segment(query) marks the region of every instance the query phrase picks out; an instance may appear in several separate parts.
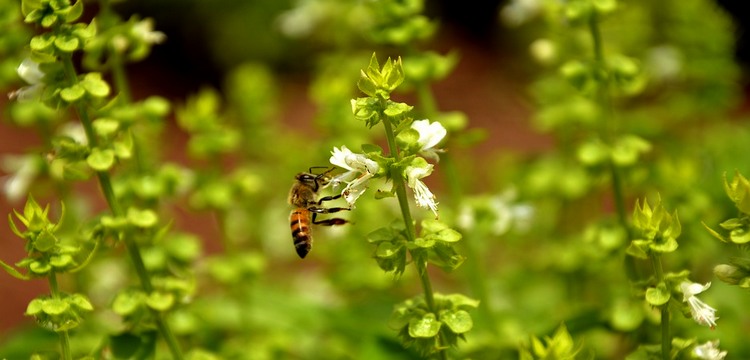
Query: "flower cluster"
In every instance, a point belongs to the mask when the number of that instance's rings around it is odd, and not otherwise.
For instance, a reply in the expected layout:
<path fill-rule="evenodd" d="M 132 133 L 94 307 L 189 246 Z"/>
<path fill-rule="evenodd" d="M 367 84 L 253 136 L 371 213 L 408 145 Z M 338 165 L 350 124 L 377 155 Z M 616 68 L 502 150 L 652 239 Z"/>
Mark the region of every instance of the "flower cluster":
<path fill-rule="evenodd" d="M 443 150 L 435 147 L 446 137 L 447 131 L 439 122 L 433 122 L 426 119 L 413 121 L 409 130 L 413 132 L 411 143 L 404 147 L 406 153 L 423 155 L 410 158 L 410 162 L 404 167 L 401 174 L 409 187 L 413 190 L 414 196 L 417 206 L 431 210 L 437 218 L 438 211 L 436 197 L 422 180 L 432 173 L 434 165 L 427 162 L 425 158 L 439 162 L 439 155 Z M 356 201 L 367 189 L 370 180 L 385 173 L 380 170 L 386 167 L 384 159 L 376 153 L 355 153 L 346 147 L 334 147 L 331 153 L 330 163 L 347 171 L 333 178 L 331 182 L 334 188 L 343 183 L 347 184 L 340 193 L 351 207 Z"/>

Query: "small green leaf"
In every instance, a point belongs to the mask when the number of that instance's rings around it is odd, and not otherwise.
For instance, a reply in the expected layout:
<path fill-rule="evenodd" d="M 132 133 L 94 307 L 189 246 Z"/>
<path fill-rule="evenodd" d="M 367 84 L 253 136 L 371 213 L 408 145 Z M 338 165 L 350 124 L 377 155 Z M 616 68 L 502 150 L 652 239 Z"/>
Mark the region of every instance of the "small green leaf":
<path fill-rule="evenodd" d="M 26 312 L 25 313 L 26 315 L 33 316 L 41 312 L 43 308 L 45 301 L 44 299 L 34 298 L 36 299 L 31 300 L 27 306 Z"/>
<path fill-rule="evenodd" d="M 148 209 L 140 210 L 132 207 L 127 209 L 127 218 L 130 223 L 138 227 L 147 228 L 155 226 L 158 222 L 158 216 L 154 210 Z"/>
<path fill-rule="evenodd" d="M 78 38 L 71 36 L 58 35 L 55 39 L 54 42 L 55 47 L 61 51 L 71 53 L 78 49 L 80 42 Z"/>
<path fill-rule="evenodd" d="M 399 118 L 403 116 L 412 110 L 414 106 L 411 106 L 405 103 L 398 103 L 389 101 L 386 107 L 383 112 L 387 116 L 391 118 Z"/>
<path fill-rule="evenodd" d="M 660 282 L 656 287 L 651 287 L 647 289 L 645 294 L 646 300 L 650 305 L 655 306 L 661 306 L 667 303 L 671 299 L 671 294 L 664 282 Z"/>
<path fill-rule="evenodd" d="M 383 241 L 378 244 L 376 251 L 375 256 L 381 258 L 389 258 L 397 254 L 404 247 L 401 245 L 397 245 L 391 242 Z"/>
<path fill-rule="evenodd" d="M 90 154 L 86 159 L 87 164 L 95 171 L 106 171 L 110 169 L 114 164 L 115 160 L 115 154 L 113 150 L 107 149 L 93 148 Z"/>
<path fill-rule="evenodd" d="M 56 37 L 48 32 L 44 34 L 38 35 L 31 38 L 29 45 L 32 51 L 43 51 L 49 48 L 54 42 Z"/>
<path fill-rule="evenodd" d="M 42 17 L 40 24 L 43 26 L 41 27 L 49 28 L 56 24 L 57 23 L 59 18 L 57 15 L 53 14 L 47 14 Z"/>
<path fill-rule="evenodd" d="M 470 315 L 467 311 L 461 310 L 456 311 L 450 310 L 443 310 L 440 314 L 440 320 L 448 326 L 453 333 L 460 334 L 468 332 L 473 327 L 473 323 L 472 319 Z"/>
<path fill-rule="evenodd" d="M 73 85 L 73 86 L 65 88 L 60 91 L 60 97 L 65 101 L 71 103 L 75 102 L 82 98 L 85 93 L 85 89 L 79 84 Z"/>
<path fill-rule="evenodd" d="M 67 11 L 65 15 L 65 20 L 67 23 L 71 23 L 75 21 L 82 15 L 83 11 L 83 1 L 79 0 L 77 0 Z"/>
<path fill-rule="evenodd" d="M 737 244 L 744 244 L 750 242 L 750 232 L 748 232 L 746 228 L 737 228 L 739 229 L 732 230 L 729 235 L 730 240 L 734 243 Z"/>
<path fill-rule="evenodd" d="M 68 303 L 63 300 L 59 299 L 46 299 L 42 304 L 42 311 L 49 315 L 59 315 L 69 310 L 70 307 Z"/>
<path fill-rule="evenodd" d="M 33 245 L 35 249 L 41 252 L 45 252 L 50 251 L 54 247 L 57 242 L 57 238 L 52 234 L 49 231 L 43 230 L 35 240 Z"/>
<path fill-rule="evenodd" d="M 729 241 L 720 234 L 714 230 L 709 227 L 705 222 L 701 222 L 705 229 L 713 236 L 723 242 L 727 242 Z"/>
<path fill-rule="evenodd" d="M 112 310 L 116 313 L 122 316 L 126 316 L 134 313 L 137 309 L 143 305 L 145 299 L 145 295 L 140 292 L 122 292 L 116 296 L 112 304 Z"/>
<path fill-rule="evenodd" d="M 158 292 L 154 292 L 150 294 L 146 300 L 146 304 L 151 308 L 158 311 L 165 311 L 169 309 L 173 305 L 175 300 L 173 294 L 169 293 Z"/>
<path fill-rule="evenodd" d="M 101 137 L 107 138 L 113 136 L 118 130 L 120 126 L 120 122 L 114 119 L 110 118 L 98 118 L 92 122 L 93 127 L 96 133 Z"/>
<path fill-rule="evenodd" d="M 34 273 L 37 274 L 46 274 L 51 270 L 51 266 L 49 263 L 45 262 L 41 262 L 37 260 L 33 261 L 29 264 L 29 270 Z"/>
<path fill-rule="evenodd" d="M 408 148 L 411 146 L 417 145 L 420 136 L 418 131 L 410 128 L 399 133 L 396 137 L 397 144 L 402 148 Z"/>
<path fill-rule="evenodd" d="M 81 82 L 81 84 L 85 89 L 88 93 L 95 97 L 106 97 L 110 93 L 110 88 L 106 81 L 103 80 L 100 73 L 87 73 Z"/>
<path fill-rule="evenodd" d="M 419 237 L 415 239 L 414 244 L 419 247 L 424 248 L 431 248 L 435 246 L 435 239 L 431 237 Z"/>
<path fill-rule="evenodd" d="M 132 157 L 133 151 L 133 138 L 131 133 L 127 132 L 125 135 L 113 142 L 113 150 L 116 156 L 121 159 L 128 159 Z"/>
<path fill-rule="evenodd" d="M 410 336 L 413 338 L 431 338 L 437 335 L 439 331 L 442 324 L 440 321 L 438 321 L 433 313 L 426 313 L 423 317 L 419 318 L 414 318 L 409 321 L 408 331 Z"/>
<path fill-rule="evenodd" d="M 94 307 L 85 295 L 79 294 L 74 294 L 67 299 L 68 303 L 76 307 L 81 310 L 88 311 L 93 311 Z"/>
<path fill-rule="evenodd" d="M 41 0 L 22 0 L 21 4 L 22 10 L 22 14 L 25 16 L 32 12 L 33 11 L 37 10 L 41 10 L 42 6 L 41 4 Z"/>

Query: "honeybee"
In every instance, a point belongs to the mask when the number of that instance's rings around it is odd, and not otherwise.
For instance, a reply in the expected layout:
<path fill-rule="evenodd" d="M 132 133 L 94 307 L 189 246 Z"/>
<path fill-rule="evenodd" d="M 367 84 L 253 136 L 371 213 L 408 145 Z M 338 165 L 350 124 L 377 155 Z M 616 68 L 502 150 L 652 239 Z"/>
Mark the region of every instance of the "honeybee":
<path fill-rule="evenodd" d="M 349 207 L 333 207 L 327 208 L 322 206 L 323 202 L 334 200 L 341 198 L 341 194 L 331 196 L 327 196 L 317 199 L 318 191 L 329 184 L 331 179 L 328 174 L 334 169 L 332 168 L 320 174 L 314 174 L 311 167 L 307 173 L 298 173 L 295 177 L 295 181 L 290 191 L 288 199 L 288 203 L 294 207 L 290 215 L 290 223 L 292 236 L 295 249 L 300 258 L 304 258 L 310 251 L 313 243 L 311 228 L 311 224 L 329 226 L 346 224 L 348 221 L 341 218 L 334 218 L 322 220 L 316 220 L 318 214 L 325 214 L 351 210 Z"/>

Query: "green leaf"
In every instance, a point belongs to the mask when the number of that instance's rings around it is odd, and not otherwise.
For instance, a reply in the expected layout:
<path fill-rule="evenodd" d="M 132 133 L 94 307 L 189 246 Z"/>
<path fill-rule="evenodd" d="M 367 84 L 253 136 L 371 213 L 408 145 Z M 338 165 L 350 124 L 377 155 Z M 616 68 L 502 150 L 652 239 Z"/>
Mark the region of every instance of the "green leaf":
<path fill-rule="evenodd" d="M 47 14 L 42 17 L 40 24 L 43 26 L 41 27 L 49 28 L 56 24 L 57 23 L 59 18 L 57 15 L 53 14 Z"/>
<path fill-rule="evenodd" d="M 410 146 L 414 146 L 418 144 L 419 136 L 419 132 L 411 128 L 409 128 L 399 133 L 396 137 L 397 144 L 402 148 L 409 148 Z"/>
<path fill-rule="evenodd" d="M 75 21 L 82 15 L 83 11 L 83 1 L 79 0 L 77 0 L 72 6 L 67 9 L 65 16 L 65 22 L 70 23 L 74 22 Z"/>
<path fill-rule="evenodd" d="M 114 164 L 115 160 L 115 154 L 113 150 L 107 149 L 93 148 L 90 154 L 86 159 L 87 164 L 95 171 L 106 171 L 110 169 Z"/>
<path fill-rule="evenodd" d="M 714 230 L 709 227 L 705 222 L 701 222 L 705 229 L 713 236 L 723 242 L 727 242 L 729 241 L 720 234 Z"/>
<path fill-rule="evenodd" d="M 610 156 L 610 149 L 603 143 L 597 139 L 595 140 L 586 142 L 578 148 L 577 155 L 578 160 L 584 165 L 591 166 L 599 165 L 605 162 Z"/>
<path fill-rule="evenodd" d="M 26 312 L 25 313 L 26 315 L 33 316 L 41 312 L 43 308 L 43 306 L 46 300 L 37 298 L 31 300 L 27 306 Z"/>
<path fill-rule="evenodd" d="M 435 314 L 431 313 L 428 313 L 420 318 L 414 318 L 409 321 L 408 329 L 409 335 L 413 338 L 431 338 L 437 335 L 441 327 L 442 323 L 436 319 Z"/>
<path fill-rule="evenodd" d="M 65 301 L 60 299 L 46 299 L 42 304 L 42 311 L 49 315 L 59 315 L 69 310 L 70 308 L 69 304 Z"/>
<path fill-rule="evenodd" d="M 42 6 L 41 4 L 41 0 L 22 0 L 21 5 L 22 15 L 26 16 L 33 11 L 37 10 L 41 10 Z"/>
<path fill-rule="evenodd" d="M 54 42 L 55 47 L 61 51 L 71 53 L 78 49 L 80 44 L 80 40 L 78 38 L 71 36 L 58 35 L 55 39 Z"/>
<path fill-rule="evenodd" d="M 123 292 L 117 295 L 114 300 L 112 304 L 112 310 L 119 315 L 125 316 L 129 315 L 133 313 L 140 307 L 144 304 L 145 299 L 145 295 L 140 292 L 136 292 Z"/>
<path fill-rule="evenodd" d="M 415 239 L 414 244 L 419 247 L 424 248 L 430 248 L 434 247 L 436 242 L 435 242 L 434 238 L 428 237 L 419 237 Z"/>
<path fill-rule="evenodd" d="M 394 256 L 400 252 L 403 248 L 403 245 L 397 245 L 391 242 L 383 241 L 378 244 L 375 254 L 376 257 L 383 258 L 389 258 Z"/>
<path fill-rule="evenodd" d="M 467 311 L 461 310 L 454 311 L 452 310 L 443 310 L 440 314 L 440 320 L 448 326 L 453 333 L 460 334 L 468 332 L 473 327 L 473 323 L 472 319 L 470 315 Z"/>
<path fill-rule="evenodd" d="M 151 308 L 158 311 L 165 311 L 169 309 L 175 303 L 174 294 L 161 292 L 156 291 L 151 293 L 146 300 L 146 304 Z"/>
<path fill-rule="evenodd" d="M 387 117 L 399 119 L 413 109 L 413 107 L 405 103 L 398 103 L 389 101 L 386 107 L 383 112 Z"/>
<path fill-rule="evenodd" d="M 52 256 L 49 261 L 50 265 L 54 267 L 59 269 L 66 268 L 66 267 L 74 265 L 74 260 L 71 255 L 67 254 L 62 254 L 60 255 Z"/>
<path fill-rule="evenodd" d="M 381 154 L 383 153 L 383 149 L 379 146 L 374 144 L 361 144 L 361 149 L 364 154 L 374 153 Z"/>
<path fill-rule="evenodd" d="M 41 275 L 46 274 L 51 270 L 51 266 L 49 263 L 45 262 L 41 262 L 37 260 L 33 261 L 29 264 L 29 270 L 34 273 L 36 274 L 40 274 Z"/>
<path fill-rule="evenodd" d="M 49 231 L 43 230 L 35 240 L 33 245 L 35 249 L 41 252 L 47 252 L 51 250 L 55 246 L 57 242 L 57 238 L 52 234 Z"/>
<path fill-rule="evenodd" d="M 121 159 L 128 159 L 132 157 L 133 151 L 133 140 L 132 133 L 128 132 L 125 135 L 113 142 L 113 150 L 116 156 Z"/>
<path fill-rule="evenodd" d="M 88 311 L 93 311 L 94 307 L 85 295 L 79 294 L 74 294 L 67 299 L 68 303 L 76 307 L 81 310 Z"/>
<path fill-rule="evenodd" d="M 92 122 L 93 127 L 95 131 L 100 137 L 107 138 L 113 136 L 117 132 L 120 127 L 120 122 L 115 119 L 109 118 L 98 118 Z"/>
<path fill-rule="evenodd" d="M 29 45 L 31 50 L 39 52 L 39 51 L 43 51 L 47 49 L 54 44 L 56 37 L 48 32 L 44 34 L 38 35 L 31 38 Z"/>
<path fill-rule="evenodd" d="M 130 223 L 138 227 L 149 228 L 155 226 L 158 222 L 158 216 L 154 210 L 148 209 L 141 210 L 131 207 L 127 211 L 127 218 Z"/>
<path fill-rule="evenodd" d="M 671 293 L 664 282 L 660 282 L 656 287 L 651 287 L 646 290 L 645 298 L 648 303 L 653 306 L 661 306 L 665 304 L 669 301 L 671 297 Z"/>
<path fill-rule="evenodd" d="M 736 244 L 744 244 L 750 242 L 750 232 L 748 232 L 746 228 L 741 228 L 730 231 L 729 237 L 732 242 Z"/>
<path fill-rule="evenodd" d="M 79 84 L 76 84 L 72 86 L 65 88 L 60 91 L 60 97 L 65 101 L 71 103 L 75 102 L 81 99 L 85 93 L 85 89 Z"/>
<path fill-rule="evenodd" d="M 110 88 L 106 81 L 103 80 L 100 73 L 91 72 L 85 75 L 83 79 L 80 84 L 83 86 L 88 93 L 95 97 L 106 97 L 110 92 Z"/>

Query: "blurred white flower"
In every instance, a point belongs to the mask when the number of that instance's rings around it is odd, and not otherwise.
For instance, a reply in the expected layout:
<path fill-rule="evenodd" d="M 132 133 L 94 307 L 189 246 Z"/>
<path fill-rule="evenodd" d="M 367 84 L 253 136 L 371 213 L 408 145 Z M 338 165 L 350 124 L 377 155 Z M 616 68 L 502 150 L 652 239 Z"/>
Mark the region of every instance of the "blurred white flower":
<path fill-rule="evenodd" d="M 458 216 L 457 222 L 459 227 L 466 230 L 472 229 L 476 226 L 477 218 L 477 214 L 483 214 L 489 222 L 489 230 L 492 234 L 497 236 L 505 234 L 512 228 L 520 232 L 526 231 L 531 227 L 535 212 L 533 206 L 525 203 L 516 203 L 517 192 L 513 187 L 499 194 L 474 198 L 469 200 L 461 205 Z"/>
<path fill-rule="evenodd" d="M 345 146 L 340 148 L 334 147 L 332 154 L 329 160 L 331 164 L 338 166 L 347 170 L 347 172 L 338 175 L 331 180 L 331 183 L 334 188 L 343 182 L 348 184 L 342 191 L 341 194 L 351 207 L 367 188 L 369 180 L 379 171 L 379 165 L 374 161 L 368 158 L 363 154 L 354 153 Z"/>
<path fill-rule="evenodd" d="M 313 32 L 320 22 L 324 20 L 330 12 L 330 7 L 320 1 L 308 0 L 298 2 L 294 8 L 284 12 L 278 17 L 278 22 L 281 32 L 286 35 L 293 38 L 299 38 L 307 36 Z"/>
<path fill-rule="evenodd" d="M 438 153 L 444 150 L 433 148 L 447 135 L 447 130 L 438 122 L 434 122 L 430 123 L 430 121 L 426 119 L 420 120 L 413 121 L 411 128 L 415 130 L 419 133 L 419 138 L 418 142 L 420 146 L 420 154 L 427 158 L 435 161 L 439 161 Z"/>
<path fill-rule="evenodd" d="M 40 97 L 45 85 L 42 81 L 45 75 L 45 73 L 41 71 L 40 64 L 27 57 L 17 68 L 17 72 L 20 78 L 24 80 L 29 85 L 16 90 L 8 94 L 9 99 L 16 99 L 19 101 L 26 101 L 35 99 Z"/>
<path fill-rule="evenodd" d="M 716 310 L 705 303 L 696 297 L 697 294 L 701 293 L 710 287 L 711 283 L 710 282 L 703 285 L 696 283 L 692 283 L 685 281 L 680 284 L 680 287 L 683 294 L 683 301 L 688 303 L 693 318 L 698 324 L 715 328 L 718 317 L 715 316 Z"/>
<path fill-rule="evenodd" d="M 719 343 L 719 339 L 714 341 L 710 341 L 703 344 L 697 346 L 693 348 L 693 354 L 700 359 L 707 360 L 723 360 L 727 354 L 727 351 L 721 351 L 718 349 Z"/>
<path fill-rule="evenodd" d="M 431 209 L 437 218 L 438 215 L 437 210 L 438 203 L 435 200 L 435 196 L 421 179 L 431 174 L 433 168 L 433 164 L 426 164 L 423 166 L 409 166 L 404 171 L 407 181 L 408 186 L 413 190 L 416 203 L 419 207 Z"/>
<path fill-rule="evenodd" d="M 540 11 L 542 5 L 540 0 L 512 0 L 506 6 L 501 9 L 500 16 L 501 20 L 506 26 L 513 27 L 519 26 L 527 22 L 536 16 Z"/>
<path fill-rule="evenodd" d="M 27 197 L 29 188 L 41 169 L 43 159 L 39 156 L 35 154 L 28 154 L 26 155 L 8 155 L 3 157 L 0 166 L 4 172 L 8 173 L 9 175 L 4 176 L 0 182 L 2 186 L 2 192 L 10 202 L 18 201 Z"/>
<path fill-rule="evenodd" d="M 147 18 L 138 22 L 133 26 L 131 30 L 131 34 L 135 37 L 141 39 L 145 42 L 149 44 L 158 44 L 163 43 L 166 39 L 166 35 L 162 32 L 154 30 L 154 22 L 152 18 Z"/>
<path fill-rule="evenodd" d="M 650 77 L 657 80 L 673 80 L 677 78 L 682 71 L 684 62 L 683 55 L 678 48 L 668 45 L 661 45 L 650 49 L 646 56 L 645 63 L 645 67 L 649 73 Z"/>

